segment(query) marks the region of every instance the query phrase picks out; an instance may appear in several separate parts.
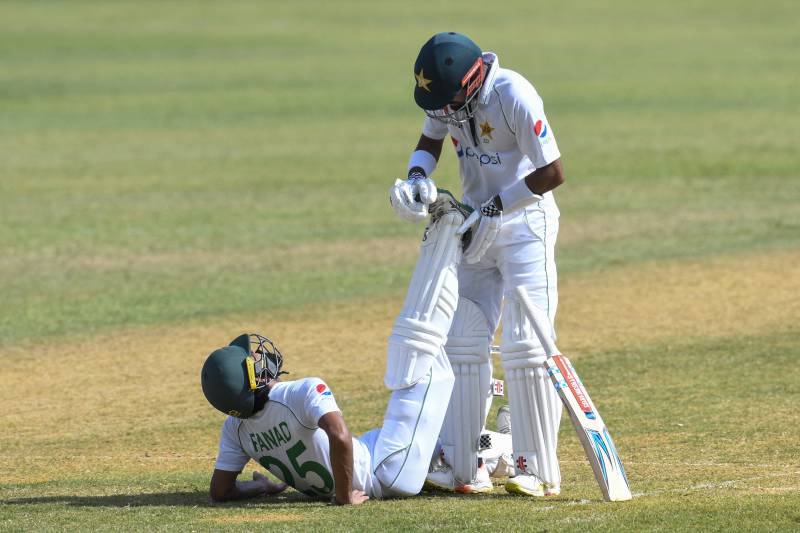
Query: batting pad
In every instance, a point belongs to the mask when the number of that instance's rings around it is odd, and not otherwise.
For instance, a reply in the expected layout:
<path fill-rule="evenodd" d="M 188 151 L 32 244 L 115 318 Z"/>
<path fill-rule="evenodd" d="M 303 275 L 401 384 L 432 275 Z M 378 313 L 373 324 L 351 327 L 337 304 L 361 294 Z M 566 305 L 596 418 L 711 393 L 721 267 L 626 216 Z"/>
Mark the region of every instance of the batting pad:
<path fill-rule="evenodd" d="M 485 422 L 492 399 L 491 387 L 492 373 L 488 322 L 483 313 L 475 303 L 465 298 L 459 298 L 458 305 L 445 349 L 451 364 L 455 378 L 455 383 L 440 437 L 445 460 L 452 468 L 456 480 L 462 484 L 467 484 L 474 480 L 477 473 L 478 441 Z"/>
<path fill-rule="evenodd" d="M 389 400 L 383 423 L 372 453 L 372 466 L 375 477 L 380 481 L 383 496 L 411 496 L 419 493 L 425 480 L 445 413 L 442 406 L 449 400 L 453 385 L 453 374 L 446 356 L 440 347 L 439 356 L 434 359 L 428 373 L 410 387 L 393 391 Z"/>
<path fill-rule="evenodd" d="M 458 301 L 458 287 L 456 268 L 461 256 L 461 240 L 455 233 L 464 219 L 463 215 L 455 210 L 444 214 L 426 228 L 421 247 L 420 255 L 410 282 L 403 308 L 395 322 L 388 344 L 388 359 L 384 382 L 391 391 L 410 387 L 428 374 L 434 359 L 439 353 L 445 341 Z"/>
<path fill-rule="evenodd" d="M 543 365 L 546 358 L 545 352 L 535 335 L 530 323 L 524 314 L 520 302 L 512 296 L 506 299 L 503 320 L 503 336 L 501 344 L 501 357 L 505 373 L 511 411 L 512 438 L 516 471 L 517 475 L 534 474 L 551 487 L 560 487 L 560 471 L 556 454 L 558 430 L 563 406 Z"/>

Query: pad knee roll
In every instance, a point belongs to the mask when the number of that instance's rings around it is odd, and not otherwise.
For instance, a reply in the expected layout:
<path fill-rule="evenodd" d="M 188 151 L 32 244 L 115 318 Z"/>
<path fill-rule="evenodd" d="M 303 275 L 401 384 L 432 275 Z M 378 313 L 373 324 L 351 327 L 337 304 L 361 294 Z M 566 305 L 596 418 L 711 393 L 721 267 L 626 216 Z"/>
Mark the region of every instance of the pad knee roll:
<path fill-rule="evenodd" d="M 435 358 L 439 357 L 454 315 L 458 300 L 458 287 L 456 268 L 461 256 L 461 239 L 455 234 L 464 217 L 459 212 L 451 212 L 443 215 L 426 228 L 421 247 L 421 252 L 412 277 L 402 311 L 396 320 L 388 344 L 388 359 L 384 382 L 389 389 L 396 390 L 411 386 L 427 374 Z"/>

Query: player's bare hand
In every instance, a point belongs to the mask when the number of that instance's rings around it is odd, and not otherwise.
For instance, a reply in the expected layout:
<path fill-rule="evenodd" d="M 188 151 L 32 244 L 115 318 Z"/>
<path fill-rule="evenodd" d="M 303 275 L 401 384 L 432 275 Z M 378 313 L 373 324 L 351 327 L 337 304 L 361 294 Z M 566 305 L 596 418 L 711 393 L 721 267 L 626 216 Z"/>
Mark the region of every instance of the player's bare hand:
<path fill-rule="evenodd" d="M 336 497 L 333 501 L 334 505 L 358 505 L 363 503 L 370 498 L 362 491 L 358 490 L 351 490 L 349 497 L 350 501 L 344 502 L 340 502 Z"/>
<path fill-rule="evenodd" d="M 275 482 L 271 480 L 267 477 L 260 473 L 254 470 L 253 475 L 253 481 L 258 482 L 264 489 L 264 495 L 271 495 L 279 493 L 285 490 L 289 486 L 285 483 L 281 482 Z"/>

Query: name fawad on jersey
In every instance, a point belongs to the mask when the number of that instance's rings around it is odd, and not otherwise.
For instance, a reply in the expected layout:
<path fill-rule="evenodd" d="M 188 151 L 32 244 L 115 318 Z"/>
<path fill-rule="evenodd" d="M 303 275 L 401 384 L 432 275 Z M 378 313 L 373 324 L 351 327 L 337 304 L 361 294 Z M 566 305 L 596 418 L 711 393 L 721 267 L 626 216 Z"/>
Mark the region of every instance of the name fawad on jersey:
<path fill-rule="evenodd" d="M 274 427 L 265 431 L 248 434 L 253 445 L 253 449 L 257 453 L 261 451 L 268 451 L 284 443 L 288 443 L 292 438 L 287 422 L 282 422 Z"/>

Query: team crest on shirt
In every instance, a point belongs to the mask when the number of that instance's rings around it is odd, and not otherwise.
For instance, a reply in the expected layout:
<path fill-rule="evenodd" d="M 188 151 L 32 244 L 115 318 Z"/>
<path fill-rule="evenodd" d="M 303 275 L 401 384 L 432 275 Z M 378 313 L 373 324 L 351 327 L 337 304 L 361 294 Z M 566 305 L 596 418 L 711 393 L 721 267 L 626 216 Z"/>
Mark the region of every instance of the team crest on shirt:
<path fill-rule="evenodd" d="M 546 137 L 548 130 L 547 125 L 541 120 L 537 120 L 534 125 L 533 132 L 534 130 L 535 135 L 542 139 Z"/>
<path fill-rule="evenodd" d="M 488 143 L 491 140 L 493 140 L 492 133 L 495 129 L 490 124 L 487 119 L 484 123 L 480 124 L 481 132 L 480 134 L 484 143 Z"/>
<path fill-rule="evenodd" d="M 331 396 L 332 394 L 331 390 L 326 390 L 327 388 L 325 384 L 319 384 L 316 386 L 316 390 L 320 395 L 327 396 Z"/>

